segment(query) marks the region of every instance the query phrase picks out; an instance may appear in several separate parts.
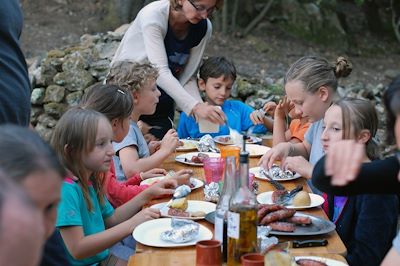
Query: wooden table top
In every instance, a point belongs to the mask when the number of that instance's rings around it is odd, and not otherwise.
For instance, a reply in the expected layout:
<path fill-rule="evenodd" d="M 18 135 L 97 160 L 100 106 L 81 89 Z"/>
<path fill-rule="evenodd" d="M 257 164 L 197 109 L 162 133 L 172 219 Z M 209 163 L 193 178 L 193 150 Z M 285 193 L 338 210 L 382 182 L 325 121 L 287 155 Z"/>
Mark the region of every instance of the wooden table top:
<path fill-rule="evenodd" d="M 137 243 L 137 253 L 130 258 L 129 263 L 130 266 L 137 265 L 195 265 L 195 246 L 176 248 L 159 248 L 147 246 Z M 289 249 L 290 254 L 294 256 L 300 256 L 309 255 L 327 257 L 346 262 L 342 256 L 346 256 L 346 247 L 335 230 L 328 234 L 316 236 L 292 237 L 287 237 L 277 236 L 280 242 L 284 241 L 308 239 L 317 239 L 326 238 L 328 241 L 328 245 L 324 247 L 301 248 Z M 187 168 L 193 169 L 194 177 L 204 180 L 204 172 L 203 167 L 198 167 L 186 165 L 175 161 L 176 155 L 183 153 L 176 152 L 172 155 L 163 163 L 162 167 L 167 170 L 172 170 L 176 171 Z M 310 191 L 305 179 L 300 178 L 290 181 L 282 182 L 287 189 L 291 189 L 298 185 L 303 185 L 304 190 Z M 319 207 L 305 210 L 301 210 L 301 212 L 326 219 L 328 219 L 323 210 Z M 190 200 L 204 200 L 203 188 L 199 188 L 191 192 L 187 198 Z M 267 181 L 256 179 L 259 183 L 259 193 L 273 190 L 273 188 Z M 198 222 L 210 229 L 213 233 L 214 230 L 213 225 L 204 220 Z M 250 167 L 256 167 L 259 158 L 250 158 Z M 166 198 L 152 201 L 149 205 L 170 200 Z"/>

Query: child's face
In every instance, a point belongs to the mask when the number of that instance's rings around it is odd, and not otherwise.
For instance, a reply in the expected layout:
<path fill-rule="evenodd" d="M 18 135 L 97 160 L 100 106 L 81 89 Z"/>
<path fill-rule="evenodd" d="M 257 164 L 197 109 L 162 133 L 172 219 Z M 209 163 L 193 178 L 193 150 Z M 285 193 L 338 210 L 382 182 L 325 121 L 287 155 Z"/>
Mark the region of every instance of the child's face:
<path fill-rule="evenodd" d="M 310 93 L 304 90 L 304 86 L 302 82 L 297 80 L 293 80 L 286 83 L 285 88 L 286 94 L 289 100 L 293 103 L 295 107 L 295 111 L 297 115 L 303 118 L 307 118 L 311 122 L 315 122 L 321 119 L 326 111 L 327 105 L 325 101 L 327 96 L 326 95 L 321 95 L 320 92 Z"/>
<path fill-rule="evenodd" d="M 57 207 L 60 200 L 60 195 L 62 180 L 58 173 L 53 170 L 47 170 L 45 171 L 35 172 L 31 174 L 24 179 L 21 184 L 34 203 L 43 215 L 44 226 L 45 230 L 45 240 L 54 232 L 57 213 Z"/>
<path fill-rule="evenodd" d="M 125 138 L 129 131 L 129 125 L 130 119 L 128 116 L 127 118 L 121 119 L 116 119 L 116 121 L 112 121 L 112 127 L 114 135 L 113 140 L 113 141 L 118 142 L 120 142 Z"/>
<path fill-rule="evenodd" d="M 97 172 L 107 172 L 112 162 L 112 157 L 114 154 L 114 152 L 112 144 L 113 134 L 111 126 L 107 119 L 100 119 L 98 123 L 97 130 L 97 134 L 95 144 L 93 150 L 83 156 L 82 157 L 83 164 L 90 173 Z"/>
<path fill-rule="evenodd" d="M 155 111 L 161 94 L 156 85 L 156 80 L 151 80 L 144 86 L 137 91 L 133 93 L 134 105 L 134 112 L 141 115 L 150 115 L 154 114 Z"/>
<path fill-rule="evenodd" d="M 321 136 L 322 145 L 325 152 L 328 150 L 329 146 L 338 141 L 343 139 L 343 132 L 342 115 L 342 111 L 340 107 L 336 105 L 332 105 L 326 112 L 323 121 L 323 132 Z"/>
<path fill-rule="evenodd" d="M 199 87 L 201 91 L 205 91 L 207 100 L 207 102 L 213 105 L 215 105 L 222 106 L 224 102 L 230 95 L 232 86 L 234 82 L 231 78 L 225 78 L 225 76 L 221 76 L 218 78 L 213 78 L 209 77 L 206 82 L 202 79 L 199 80 Z"/>

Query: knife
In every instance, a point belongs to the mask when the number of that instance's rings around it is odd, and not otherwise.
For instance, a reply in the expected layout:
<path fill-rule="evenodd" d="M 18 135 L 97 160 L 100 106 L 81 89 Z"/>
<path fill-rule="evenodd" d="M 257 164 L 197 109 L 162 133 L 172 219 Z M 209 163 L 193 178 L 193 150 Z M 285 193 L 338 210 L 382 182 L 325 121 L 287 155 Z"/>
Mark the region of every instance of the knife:
<path fill-rule="evenodd" d="M 292 248 L 298 248 L 315 247 L 326 246 L 328 243 L 327 239 L 310 239 L 308 240 L 293 240 L 292 243 Z"/>

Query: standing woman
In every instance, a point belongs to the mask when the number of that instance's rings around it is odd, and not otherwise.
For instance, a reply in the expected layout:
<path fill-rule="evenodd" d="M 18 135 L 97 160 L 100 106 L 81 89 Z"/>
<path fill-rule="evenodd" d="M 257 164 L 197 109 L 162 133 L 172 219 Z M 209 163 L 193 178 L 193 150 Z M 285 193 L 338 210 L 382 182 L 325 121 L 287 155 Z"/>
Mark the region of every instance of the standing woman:
<path fill-rule="evenodd" d="M 160 139 L 172 126 L 171 121 L 174 117 L 175 104 L 188 115 L 194 115 L 196 119 L 203 118 L 215 123 L 224 124 L 225 114 L 217 107 L 208 105 L 202 102 L 196 81 L 195 74 L 200 64 L 207 43 L 211 36 L 212 26 L 208 17 L 217 8 L 222 6 L 224 0 L 161 0 L 150 3 L 140 11 L 126 33 L 111 63 L 113 65 L 120 61 L 129 60 L 142 63 L 149 60 L 159 71 L 157 83 L 161 93 L 155 114 L 150 116 L 142 116 L 141 120 L 151 125 L 162 126 L 161 130 L 153 128 L 150 132 Z"/>

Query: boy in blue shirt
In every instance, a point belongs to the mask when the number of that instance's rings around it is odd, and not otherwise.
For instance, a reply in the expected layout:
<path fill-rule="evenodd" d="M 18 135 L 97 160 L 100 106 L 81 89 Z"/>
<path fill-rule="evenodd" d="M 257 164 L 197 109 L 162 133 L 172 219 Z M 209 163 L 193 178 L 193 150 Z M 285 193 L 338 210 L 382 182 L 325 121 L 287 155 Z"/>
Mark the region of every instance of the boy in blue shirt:
<path fill-rule="evenodd" d="M 250 117 L 255 111 L 249 106 L 238 100 L 227 100 L 230 96 L 232 86 L 236 78 L 236 69 L 232 62 L 231 62 L 224 57 L 212 57 L 206 60 L 205 60 L 199 71 L 198 85 L 200 90 L 205 92 L 206 102 L 211 105 L 220 106 L 225 114 L 227 123 L 219 127 L 219 132 L 209 134 L 212 136 L 229 135 L 229 127 L 239 132 L 248 130 L 253 124 Z M 194 138 L 199 138 L 207 133 L 200 133 L 198 124 L 193 116 L 188 116 L 183 112 L 181 112 L 178 128 L 178 134 L 180 138 L 185 138 L 189 137 Z M 266 129 L 264 125 L 256 125 L 252 133 L 265 133 Z"/>

